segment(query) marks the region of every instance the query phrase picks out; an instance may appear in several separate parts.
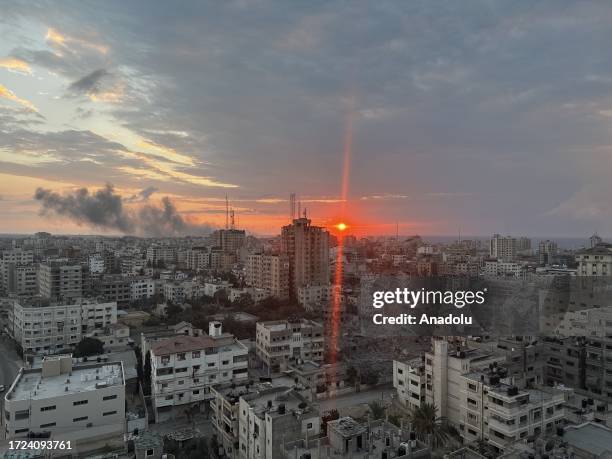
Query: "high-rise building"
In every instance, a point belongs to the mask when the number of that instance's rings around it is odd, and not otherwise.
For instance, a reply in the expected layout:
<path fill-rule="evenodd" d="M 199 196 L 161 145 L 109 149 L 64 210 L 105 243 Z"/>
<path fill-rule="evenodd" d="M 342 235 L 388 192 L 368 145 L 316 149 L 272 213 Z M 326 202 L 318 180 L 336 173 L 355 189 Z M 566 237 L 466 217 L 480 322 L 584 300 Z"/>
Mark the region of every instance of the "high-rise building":
<path fill-rule="evenodd" d="M 280 255 L 252 254 L 247 257 L 246 268 L 246 281 L 248 285 L 259 289 L 263 289 L 271 296 L 281 299 L 285 299 L 289 298 L 290 278 L 290 266 L 288 257 Z"/>
<path fill-rule="evenodd" d="M 231 229 L 221 229 L 213 232 L 211 236 L 212 242 L 214 246 L 220 247 L 222 251 L 235 254 L 244 244 L 246 235 L 245 230 Z"/>
<path fill-rule="evenodd" d="M 498 234 L 494 234 L 490 241 L 490 256 L 494 258 L 510 261 L 514 259 L 518 250 L 518 240 L 510 236 L 502 236 Z"/>
<path fill-rule="evenodd" d="M 329 233 L 324 227 L 311 226 L 311 220 L 304 217 L 295 219 L 292 224 L 283 227 L 281 234 L 281 253 L 287 256 L 289 260 L 291 281 L 290 286 L 290 295 L 295 297 L 299 288 L 311 285 L 326 285 L 330 282 L 329 265 Z"/>
<path fill-rule="evenodd" d="M 539 265 L 548 265 L 552 264 L 554 256 L 556 255 L 558 250 L 557 243 L 553 241 L 548 240 L 544 241 L 540 241 L 538 247 Z"/>
<path fill-rule="evenodd" d="M 55 260 L 40 264 L 38 280 L 39 284 L 39 291 L 42 296 L 49 299 L 69 300 L 79 298 L 83 296 L 83 271 L 81 265 L 67 260 L 66 258 L 61 260 Z"/>

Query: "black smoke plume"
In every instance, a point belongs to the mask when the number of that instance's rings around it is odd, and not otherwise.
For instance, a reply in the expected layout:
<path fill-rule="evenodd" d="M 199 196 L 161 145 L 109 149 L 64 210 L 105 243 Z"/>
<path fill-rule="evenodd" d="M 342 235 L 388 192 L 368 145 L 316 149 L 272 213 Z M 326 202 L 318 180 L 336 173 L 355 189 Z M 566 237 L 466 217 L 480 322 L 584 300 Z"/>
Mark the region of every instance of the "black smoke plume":
<path fill-rule="evenodd" d="M 148 237 L 196 235 L 208 232 L 213 228 L 206 225 L 194 225 L 184 220 L 168 197 L 163 197 L 161 208 L 151 204 L 145 204 L 135 209 L 129 209 L 124 206 L 124 198 L 115 192 L 111 183 L 104 188 L 91 193 L 86 187 L 67 194 L 62 194 L 48 189 L 38 188 L 35 193 L 34 198 L 42 204 L 41 215 L 55 215 L 65 217 L 80 225 Z"/>

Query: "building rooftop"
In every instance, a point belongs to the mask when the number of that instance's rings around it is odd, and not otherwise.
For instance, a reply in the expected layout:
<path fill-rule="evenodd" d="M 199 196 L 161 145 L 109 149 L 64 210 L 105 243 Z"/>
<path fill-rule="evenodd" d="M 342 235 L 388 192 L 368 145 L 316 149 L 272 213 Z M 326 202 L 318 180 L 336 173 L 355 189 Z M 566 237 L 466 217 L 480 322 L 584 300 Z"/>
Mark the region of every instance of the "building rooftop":
<path fill-rule="evenodd" d="M 65 373 L 54 376 L 42 376 L 42 368 L 32 369 L 22 369 L 18 375 L 16 380 L 6 396 L 9 399 L 14 400 L 43 399 L 92 391 L 104 387 L 125 385 L 122 362 L 113 362 L 111 363 L 102 363 L 74 366 L 70 373 Z"/>
<path fill-rule="evenodd" d="M 577 426 L 571 426 L 565 430 L 563 439 L 572 446 L 592 454 L 597 457 L 603 457 L 604 452 L 612 453 L 612 430 L 598 424 L 592 423 L 587 423 Z"/>
<path fill-rule="evenodd" d="M 151 348 L 151 352 L 157 356 L 164 355 L 168 355 L 176 353 L 195 351 L 203 349 L 215 347 L 215 341 L 207 335 L 201 336 L 195 336 L 180 335 L 169 338 L 162 339 L 152 344 Z"/>
<path fill-rule="evenodd" d="M 328 429 L 332 429 L 339 434 L 346 438 L 353 437 L 359 435 L 363 433 L 367 430 L 367 424 L 361 424 L 356 421 L 351 417 L 344 417 L 339 419 L 328 422 Z"/>

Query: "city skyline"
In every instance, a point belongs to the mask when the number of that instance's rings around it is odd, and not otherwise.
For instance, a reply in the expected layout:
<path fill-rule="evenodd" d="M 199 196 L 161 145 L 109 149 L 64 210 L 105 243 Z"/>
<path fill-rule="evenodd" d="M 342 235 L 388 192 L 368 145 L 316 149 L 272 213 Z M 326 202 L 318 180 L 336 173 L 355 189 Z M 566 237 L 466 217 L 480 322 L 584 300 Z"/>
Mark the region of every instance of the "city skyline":
<path fill-rule="evenodd" d="M 603 45 L 612 39 L 612 16 L 604 4 L 586 3 L 494 5 L 483 1 L 468 5 L 419 2 L 409 4 L 356 2 L 349 5 L 335 2 L 300 5 L 261 0 L 217 3 L 183 3 L 180 8 L 159 4 L 14 2 L 3 7 L 0 36 L 0 233 L 129 234 L 141 235 L 182 234 L 224 226 L 226 194 L 238 218 L 238 225 L 256 234 L 277 234 L 289 218 L 289 193 L 296 192 L 316 225 L 331 226 L 344 219 L 359 234 L 386 235 L 401 234 L 439 235 L 504 233 L 565 237 L 612 234 L 609 170 L 612 62 Z M 98 219 L 86 213 L 94 204 L 104 211 Z M 352 147 L 348 169 L 344 153 L 348 143 Z"/>

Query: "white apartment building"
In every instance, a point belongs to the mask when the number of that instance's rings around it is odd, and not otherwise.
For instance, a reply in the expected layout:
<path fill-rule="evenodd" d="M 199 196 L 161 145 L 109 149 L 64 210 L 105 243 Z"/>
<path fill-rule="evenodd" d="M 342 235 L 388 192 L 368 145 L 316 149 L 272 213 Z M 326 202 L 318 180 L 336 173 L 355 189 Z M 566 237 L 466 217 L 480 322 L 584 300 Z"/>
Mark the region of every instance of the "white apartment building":
<path fill-rule="evenodd" d="M 312 438 L 319 435 L 321 422 L 319 412 L 309 404 L 307 400 L 294 390 L 288 387 L 275 387 L 242 396 L 239 400 L 239 459 L 275 459 L 282 456 L 281 449 L 284 443 L 306 438 Z"/>
<path fill-rule="evenodd" d="M 507 261 L 512 261 L 516 256 L 518 249 L 518 242 L 516 238 L 509 236 L 502 236 L 498 234 L 494 234 L 490 241 L 489 248 L 489 253 L 491 257 Z"/>
<path fill-rule="evenodd" d="M 12 385 L 7 391 L 4 398 L 4 428 L 7 439 L 24 438 L 29 434 L 49 432 L 53 440 L 73 441 L 77 447 L 90 445 L 95 441 L 123 435 L 125 431 L 125 382 L 122 362 L 89 364 L 73 366 L 71 355 L 45 357 L 41 368 L 31 369 L 21 369 Z"/>
<path fill-rule="evenodd" d="M 289 363 L 296 363 L 301 360 L 311 360 L 318 363 L 322 362 L 324 358 L 324 345 L 323 326 L 319 323 L 304 319 L 290 320 L 260 322 L 256 323 L 256 352 L 259 359 L 268 373 L 276 373 L 286 370 Z"/>
<path fill-rule="evenodd" d="M 89 269 L 90 273 L 95 274 L 100 274 L 104 273 L 105 269 L 105 260 L 103 256 L 99 254 L 94 254 L 89 257 L 88 261 Z"/>
<path fill-rule="evenodd" d="M 132 281 L 130 285 L 131 293 L 130 299 L 133 301 L 149 298 L 153 297 L 156 292 L 156 281 L 152 279 L 146 278 L 140 278 Z"/>
<path fill-rule="evenodd" d="M 424 361 L 420 358 L 416 358 L 408 361 L 393 361 L 393 385 L 396 390 L 399 400 L 406 408 L 413 410 L 419 407 L 426 402 L 426 377 Z"/>
<path fill-rule="evenodd" d="M 508 276 L 515 277 L 521 277 L 524 272 L 524 268 L 521 264 L 514 262 L 503 261 L 497 260 L 488 260 L 484 262 L 483 271 L 483 275 L 490 277 L 504 277 Z"/>
<path fill-rule="evenodd" d="M 78 343 L 86 333 L 96 330 L 102 330 L 106 327 L 117 323 L 117 302 L 98 303 L 94 300 L 82 300 L 78 303 L 54 305 L 50 305 L 32 300 L 27 302 L 15 302 L 12 310 L 9 310 L 9 332 L 15 341 L 21 345 L 24 353 L 43 354 L 52 354 L 72 347 Z"/>
<path fill-rule="evenodd" d="M 15 248 L 3 251 L 1 259 L 6 262 L 14 263 L 19 264 L 32 264 L 34 261 L 34 252 L 31 250 L 25 250 L 21 248 Z"/>
<path fill-rule="evenodd" d="M 221 322 L 210 322 L 209 335 L 195 336 L 176 336 L 156 341 L 150 345 L 151 373 L 151 390 L 156 422 L 171 415 L 174 407 L 184 405 L 193 405 L 198 406 L 211 398 L 210 386 L 221 383 L 245 381 L 248 377 L 248 349 L 232 335 L 222 333 Z"/>
<path fill-rule="evenodd" d="M 576 261 L 578 264 L 577 276 L 608 276 L 612 275 L 612 244 L 600 243 L 600 244 L 588 249 L 580 251 L 576 254 Z"/>
<path fill-rule="evenodd" d="M 498 353 L 477 349 L 461 348 L 455 351 L 449 351 L 449 343 L 441 339 L 433 339 L 433 351 L 425 354 L 425 398 L 427 403 L 436 405 L 438 416 L 446 417 L 450 423 L 456 427 L 465 442 L 480 440 L 486 441 L 501 453 L 509 445 L 529 436 L 551 431 L 565 418 L 564 405 L 573 390 L 545 387 L 521 388 L 515 383 L 524 380 L 522 376 L 511 372 L 505 357 Z"/>

